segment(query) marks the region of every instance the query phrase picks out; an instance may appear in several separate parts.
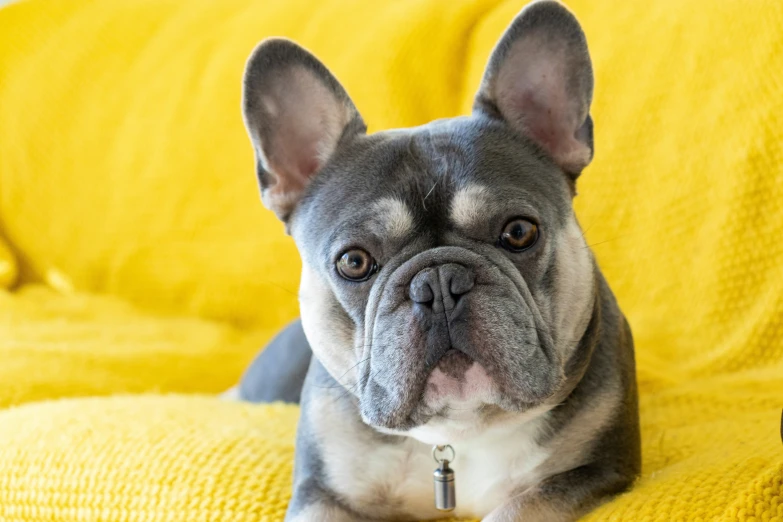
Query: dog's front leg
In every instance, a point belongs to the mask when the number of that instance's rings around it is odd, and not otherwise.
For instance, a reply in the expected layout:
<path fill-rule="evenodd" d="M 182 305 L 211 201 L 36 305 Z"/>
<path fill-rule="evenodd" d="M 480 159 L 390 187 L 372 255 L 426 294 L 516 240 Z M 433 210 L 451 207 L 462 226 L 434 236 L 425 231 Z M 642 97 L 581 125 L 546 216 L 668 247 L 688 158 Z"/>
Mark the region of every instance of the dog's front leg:
<path fill-rule="evenodd" d="M 285 522 L 369 522 L 375 512 L 369 511 L 359 512 L 350 505 L 346 497 L 355 492 L 336 489 L 333 469 L 330 478 L 330 461 L 348 459 L 351 453 L 339 454 L 342 447 L 350 452 L 354 446 L 350 440 L 351 436 L 355 436 L 356 426 L 348 426 L 344 414 L 357 415 L 356 422 L 361 423 L 357 413 L 351 411 L 349 393 L 332 379 L 316 358 L 312 358 L 301 394 L 301 414 L 298 426 L 295 450 L 293 495 L 285 518 Z M 328 436 L 336 439 L 341 443 L 328 446 Z M 337 471 L 338 476 L 346 475 Z"/>
<path fill-rule="evenodd" d="M 482 522 L 569 522 L 574 521 L 614 495 L 626 490 L 633 481 L 633 475 L 627 475 L 598 466 L 587 465 L 552 476 L 533 487 L 519 492 L 484 518 Z"/>

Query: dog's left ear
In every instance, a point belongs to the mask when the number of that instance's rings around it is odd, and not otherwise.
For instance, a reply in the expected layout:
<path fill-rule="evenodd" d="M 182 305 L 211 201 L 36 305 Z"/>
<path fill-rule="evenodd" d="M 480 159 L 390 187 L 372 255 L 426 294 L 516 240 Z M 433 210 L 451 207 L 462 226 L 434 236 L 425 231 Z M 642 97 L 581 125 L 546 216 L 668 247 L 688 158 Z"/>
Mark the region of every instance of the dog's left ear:
<path fill-rule="evenodd" d="M 474 110 L 505 120 L 511 127 L 536 143 L 574 180 L 593 158 L 593 132 L 589 109 L 593 92 L 593 71 L 584 33 L 574 15 L 560 3 L 550 0 L 534 2 L 523 9 L 506 31 L 492 53 L 474 104 Z"/>

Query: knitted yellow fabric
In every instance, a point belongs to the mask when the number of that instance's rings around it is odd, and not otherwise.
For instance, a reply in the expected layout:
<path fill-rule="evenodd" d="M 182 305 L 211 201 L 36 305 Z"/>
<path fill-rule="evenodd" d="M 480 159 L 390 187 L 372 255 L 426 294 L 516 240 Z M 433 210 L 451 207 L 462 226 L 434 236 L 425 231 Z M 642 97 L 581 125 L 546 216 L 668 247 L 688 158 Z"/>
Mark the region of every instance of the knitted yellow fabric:
<path fill-rule="evenodd" d="M 274 330 L 241 330 L 228 324 L 195 317 L 160 317 L 135 308 L 114 296 L 93 296 L 86 294 L 65 294 L 41 285 L 27 285 L 15 293 L 0 292 L 0 407 L 55 397 L 72 397 L 157 391 L 200 392 L 220 392 L 237 383 L 238 377 L 264 343 L 274 334 Z"/>
<path fill-rule="evenodd" d="M 295 407 L 231 405 L 200 396 L 78 397 L 143 392 L 210 393 L 235 383 L 254 350 L 295 314 L 299 264 L 293 246 L 271 214 L 261 209 L 238 107 L 243 63 L 255 43 L 264 36 L 290 36 L 315 51 L 345 84 L 372 130 L 413 124 L 467 112 L 490 49 L 524 0 L 289 0 L 58 0 L 25 0 L 0 11 L 0 228 L 19 255 L 21 284 L 12 292 L 0 290 L 0 485 L 0 521 L 77 520 L 281 520 L 289 494 Z M 596 256 L 631 323 L 637 346 L 643 441 L 643 475 L 634 490 L 599 509 L 587 519 L 627 521 L 783 520 L 783 447 L 778 435 L 783 401 L 783 25 L 783 3 L 778 0 L 679 1 L 568 0 L 585 27 L 596 69 L 596 158 L 580 180 L 576 209 Z"/>
<path fill-rule="evenodd" d="M 92 399 L 69 402 L 42 403 L 7 411 L 3 416 L 0 434 L 0 521 L 74 520 L 129 521 L 223 521 L 278 520 L 285 509 L 291 485 L 294 428 L 298 414 L 297 408 L 283 405 L 256 407 L 204 398 L 175 396 L 114 397 L 111 401 Z M 74 411 L 91 422 L 75 422 Z"/>

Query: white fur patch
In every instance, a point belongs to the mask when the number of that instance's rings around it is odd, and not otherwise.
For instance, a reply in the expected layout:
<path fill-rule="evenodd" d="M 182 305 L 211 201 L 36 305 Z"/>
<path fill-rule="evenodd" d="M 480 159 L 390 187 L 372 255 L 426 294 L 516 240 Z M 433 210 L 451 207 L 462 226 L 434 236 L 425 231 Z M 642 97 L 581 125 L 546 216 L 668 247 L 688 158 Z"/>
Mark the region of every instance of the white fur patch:
<path fill-rule="evenodd" d="M 373 211 L 374 215 L 373 226 L 374 232 L 386 238 L 402 238 L 412 230 L 413 224 L 413 217 L 411 212 L 404 202 L 394 197 L 387 197 L 377 200 L 373 205 Z"/>
<path fill-rule="evenodd" d="M 347 522 L 355 520 L 343 510 L 333 505 L 329 505 L 319 502 L 307 506 L 292 519 L 291 522 Z"/>
<path fill-rule="evenodd" d="M 592 314 L 594 293 L 593 294 L 594 276 L 591 255 L 576 218 L 572 215 L 564 233 L 559 242 L 557 248 L 559 252 L 557 264 L 557 290 L 555 294 L 554 311 L 556 326 L 552 331 L 559 337 L 556 341 L 561 346 L 575 347 L 577 339 L 581 338 L 588 324 Z"/>
<path fill-rule="evenodd" d="M 356 371 L 356 358 L 353 348 L 352 334 L 346 326 L 333 319 L 334 315 L 331 306 L 333 295 L 331 290 L 307 264 L 303 263 L 299 295 L 301 320 L 305 335 L 313 351 L 327 370 L 338 382 L 347 387 L 353 386 L 357 380 Z M 350 368 L 346 373 L 345 368 Z"/>
<path fill-rule="evenodd" d="M 451 203 L 450 214 L 451 220 L 459 227 L 467 228 L 481 221 L 484 217 L 485 210 L 487 207 L 487 199 L 489 196 L 487 189 L 481 185 L 471 184 L 459 190 L 455 195 Z"/>
<path fill-rule="evenodd" d="M 409 438 L 398 444 L 380 443 L 352 413 L 337 406 L 333 397 L 325 394 L 309 405 L 316 439 L 319 443 L 329 486 L 351 503 L 354 508 L 381 517 L 392 517 L 396 513 L 383 511 L 382 504 L 400 502 L 408 513 L 420 520 L 443 517 L 433 507 L 432 474 L 435 465 L 431 455 L 432 445 Z M 542 479 L 539 469 L 549 456 L 549 452 L 536 444 L 535 440 L 546 420 L 546 414 L 531 412 L 530 416 L 526 415 L 483 429 L 474 437 L 452 444 L 456 452 L 456 459 L 450 466 L 455 470 L 457 506 L 453 516 L 464 518 L 479 518 L 488 514 L 521 487 L 535 484 Z"/>
<path fill-rule="evenodd" d="M 488 429 L 479 436 L 456 446 L 457 456 L 453 468 L 458 479 L 456 483 L 456 494 L 458 501 L 457 515 L 461 517 L 484 517 L 514 494 L 518 489 L 538 483 L 543 477 L 538 470 L 551 454 L 534 442 L 545 421 L 545 415 L 540 415 L 526 422 L 515 421 L 511 423 Z"/>
<path fill-rule="evenodd" d="M 241 398 L 238 385 L 236 385 L 218 395 L 218 399 L 226 401 L 237 401 L 241 400 Z"/>
<path fill-rule="evenodd" d="M 498 403 L 499 390 L 484 368 L 478 363 L 474 362 L 465 372 L 461 378 L 451 377 L 436 367 L 428 377 L 424 398 L 424 403 L 434 411 L 446 410 L 447 419 L 432 421 L 428 425 L 414 429 L 417 433 L 413 436 L 424 442 L 441 445 L 459 440 L 481 428 L 481 419 L 480 408 L 485 405 Z"/>

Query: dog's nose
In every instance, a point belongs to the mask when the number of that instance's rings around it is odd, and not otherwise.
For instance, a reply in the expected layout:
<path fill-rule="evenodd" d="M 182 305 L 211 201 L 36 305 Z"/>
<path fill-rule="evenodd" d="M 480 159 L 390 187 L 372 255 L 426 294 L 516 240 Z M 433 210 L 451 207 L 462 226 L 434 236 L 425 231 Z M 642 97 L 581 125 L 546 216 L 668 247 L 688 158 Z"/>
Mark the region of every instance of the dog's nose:
<path fill-rule="evenodd" d="M 473 288 L 475 279 L 472 271 L 462 265 L 450 263 L 434 267 L 426 268 L 414 276 L 409 285 L 409 295 L 414 302 L 430 307 L 436 313 L 450 310 L 454 308 L 462 295 L 466 294 Z"/>

